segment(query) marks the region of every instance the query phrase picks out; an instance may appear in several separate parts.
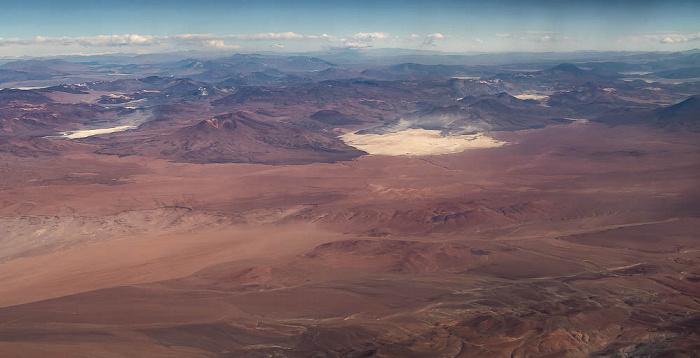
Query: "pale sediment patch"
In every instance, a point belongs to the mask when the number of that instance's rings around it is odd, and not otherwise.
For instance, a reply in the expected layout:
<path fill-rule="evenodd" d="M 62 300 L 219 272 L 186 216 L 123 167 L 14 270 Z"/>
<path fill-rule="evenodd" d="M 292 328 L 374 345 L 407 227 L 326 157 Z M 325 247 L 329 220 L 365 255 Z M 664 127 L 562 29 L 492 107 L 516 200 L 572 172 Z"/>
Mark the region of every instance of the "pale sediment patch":
<path fill-rule="evenodd" d="M 645 75 L 653 73 L 654 72 L 642 71 L 630 71 L 626 72 L 620 72 L 620 74 L 625 75 Z"/>
<path fill-rule="evenodd" d="M 539 101 L 548 99 L 550 97 L 546 95 L 530 94 L 520 94 L 518 95 L 514 95 L 514 97 L 515 97 L 522 100 L 535 100 Z"/>
<path fill-rule="evenodd" d="M 71 139 L 84 138 L 92 136 L 101 134 L 105 134 L 123 131 L 130 129 L 137 128 L 133 125 L 122 125 L 124 126 L 119 126 L 108 128 L 97 129 L 83 130 L 63 132 L 61 133 L 60 138 L 66 138 Z"/>
<path fill-rule="evenodd" d="M 44 86 L 28 86 L 26 87 L 11 87 L 12 89 L 25 90 L 33 90 L 47 88 Z"/>
<path fill-rule="evenodd" d="M 406 155 L 410 156 L 435 155 L 461 152 L 468 149 L 498 147 L 507 143 L 499 141 L 482 134 L 451 136 L 442 136 L 440 130 L 409 129 L 400 132 L 381 134 L 367 134 L 361 135 L 354 133 L 346 133 L 340 137 L 345 143 L 370 154 L 399 156 Z"/>

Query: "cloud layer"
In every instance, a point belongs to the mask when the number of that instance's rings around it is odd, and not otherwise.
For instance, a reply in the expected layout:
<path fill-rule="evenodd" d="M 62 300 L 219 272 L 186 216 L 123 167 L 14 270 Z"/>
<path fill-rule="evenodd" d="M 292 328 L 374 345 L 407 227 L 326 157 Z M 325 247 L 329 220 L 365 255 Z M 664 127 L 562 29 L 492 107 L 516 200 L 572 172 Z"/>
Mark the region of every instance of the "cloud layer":
<path fill-rule="evenodd" d="M 4 53 L 42 55 L 76 53 L 91 53 L 128 52 L 144 53 L 185 50 L 239 50 L 252 52 L 271 49 L 290 52 L 313 51 L 328 49 L 400 48 L 417 49 L 432 49 L 446 51 L 496 51 L 506 49 L 514 51 L 568 51 L 580 49 L 586 49 L 581 37 L 575 35 L 571 38 L 557 31 L 527 30 L 527 31 L 484 34 L 466 34 L 455 36 L 442 33 L 399 35 L 378 31 L 359 32 L 345 35 L 321 34 L 303 34 L 290 31 L 284 32 L 270 32 L 246 34 L 193 34 L 159 35 L 122 34 L 76 37 L 37 36 L 31 39 L 15 38 L 0 38 L 0 47 Z M 676 49 L 691 46 L 691 43 L 700 42 L 700 33 L 661 32 L 608 39 L 608 45 L 611 49 L 628 50 L 642 48 Z"/>
<path fill-rule="evenodd" d="M 413 34 L 406 37 L 398 37 L 386 32 L 361 32 L 344 36 L 340 36 L 325 34 L 316 35 L 291 32 L 284 32 L 276 33 L 271 32 L 267 33 L 218 35 L 214 34 L 182 34 L 167 36 L 144 35 L 134 34 L 110 35 L 103 35 L 88 37 L 61 37 L 39 36 L 32 39 L 6 38 L 0 38 L 0 46 L 8 46 L 12 45 L 21 46 L 46 45 L 90 48 L 137 47 L 171 47 L 235 49 L 247 47 L 242 43 L 249 42 L 275 41 L 269 45 L 281 48 L 285 47 L 285 42 L 289 41 L 304 42 L 312 42 L 330 47 L 361 48 L 373 47 L 377 44 L 384 46 L 391 44 L 400 44 L 408 47 L 415 46 L 437 46 L 439 40 L 446 39 L 450 36 L 439 33 L 424 35 Z"/>
<path fill-rule="evenodd" d="M 521 41 L 537 43 L 542 43 L 559 42 L 569 40 L 568 36 L 562 36 L 559 32 L 555 31 L 544 31 L 528 30 L 528 31 L 517 33 L 498 33 L 493 35 L 497 38 L 514 40 Z"/>
<path fill-rule="evenodd" d="M 674 44 L 690 42 L 696 41 L 700 41 L 700 32 L 697 33 L 687 34 L 667 33 L 663 34 L 643 35 L 644 39 L 649 40 L 655 41 L 664 44 Z"/>
<path fill-rule="evenodd" d="M 111 35 L 103 35 L 87 37 L 62 37 L 38 36 L 32 39 L 8 38 L 0 38 L 0 47 L 7 46 L 18 47 L 51 48 L 59 52 L 66 52 L 69 48 L 74 50 L 87 49 L 91 48 L 105 50 L 112 48 L 119 48 L 121 52 L 128 49 L 140 52 L 166 50 L 189 49 L 208 49 L 235 50 L 239 49 L 258 50 L 265 47 L 271 47 L 279 49 L 291 48 L 296 50 L 303 49 L 340 48 L 366 48 L 378 46 L 389 46 L 399 44 L 409 46 L 417 38 L 422 40 L 424 36 L 414 35 L 403 39 L 386 32 L 361 32 L 343 36 L 331 35 L 324 33 L 319 35 L 311 34 L 301 34 L 294 32 L 269 32 L 265 33 L 217 35 L 213 34 L 183 34 L 164 36 L 131 34 Z M 445 38 L 441 33 L 425 36 L 425 44 L 434 45 L 436 39 Z"/>

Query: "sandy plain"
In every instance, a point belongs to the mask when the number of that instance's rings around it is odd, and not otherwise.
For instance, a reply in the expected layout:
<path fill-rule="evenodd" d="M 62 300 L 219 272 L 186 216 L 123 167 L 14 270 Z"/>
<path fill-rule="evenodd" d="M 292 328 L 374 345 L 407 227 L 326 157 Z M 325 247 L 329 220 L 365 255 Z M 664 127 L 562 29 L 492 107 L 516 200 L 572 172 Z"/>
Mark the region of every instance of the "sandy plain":
<path fill-rule="evenodd" d="M 20 357 L 159 357 L 372 357 L 451 357 L 614 356 L 620 352 L 660 352 L 690 357 L 698 343 L 700 260 L 698 188 L 700 146 L 696 134 L 662 132 L 641 127 L 609 127 L 589 122 L 492 135 L 508 145 L 441 155 L 411 156 L 368 155 L 349 162 L 304 165 L 200 164 L 175 163 L 156 158 L 96 155 L 89 144 L 67 144 L 62 156 L 27 159 L 1 157 L 0 218 L 3 228 L 0 266 L 0 353 Z"/>

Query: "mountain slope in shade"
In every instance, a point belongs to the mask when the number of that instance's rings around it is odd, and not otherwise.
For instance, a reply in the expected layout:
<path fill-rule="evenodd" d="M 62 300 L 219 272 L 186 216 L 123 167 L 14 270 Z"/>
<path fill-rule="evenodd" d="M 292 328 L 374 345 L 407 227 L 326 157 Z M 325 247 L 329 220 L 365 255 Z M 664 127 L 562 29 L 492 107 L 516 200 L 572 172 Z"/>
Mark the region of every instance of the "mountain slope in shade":
<path fill-rule="evenodd" d="M 346 145 L 333 136 L 322 133 L 308 131 L 277 122 L 266 122 L 255 119 L 242 112 L 237 112 L 215 117 L 161 136 L 145 138 L 129 139 L 113 144 L 108 144 L 97 152 L 103 154 L 156 156 L 178 161 L 196 163 L 228 163 L 233 162 L 271 164 L 306 164 L 316 162 L 333 162 L 353 159 L 365 153 Z"/>
<path fill-rule="evenodd" d="M 685 131 L 700 132 L 700 95 L 695 95 L 677 104 L 652 110 L 637 110 L 624 108 L 612 111 L 597 118 L 595 121 L 601 122 L 613 125 L 648 125 L 672 131 Z"/>
<path fill-rule="evenodd" d="M 332 125 L 355 125 L 363 123 L 362 121 L 358 119 L 340 112 L 333 110 L 322 110 L 314 113 L 310 116 L 311 119 L 325 124 Z"/>
<path fill-rule="evenodd" d="M 700 131 L 700 95 L 690 97 L 686 100 L 675 105 L 658 109 L 652 111 L 657 126 L 670 129 L 688 129 L 694 131 Z"/>
<path fill-rule="evenodd" d="M 564 73 L 576 76 L 582 76 L 587 72 L 573 64 L 569 63 L 563 63 L 554 67 L 541 71 L 542 73 L 555 74 L 564 74 Z"/>
<path fill-rule="evenodd" d="M 446 134 L 466 134 L 489 131 L 509 131 L 533 128 L 539 128 L 549 125 L 564 123 L 569 121 L 561 119 L 562 112 L 556 109 L 544 107 L 529 101 L 520 100 L 505 93 L 501 93 L 493 96 L 467 97 L 458 102 L 468 105 L 454 105 L 446 106 L 432 105 L 398 118 L 390 123 L 380 127 L 362 131 L 362 133 L 372 133 L 377 134 L 394 132 L 409 129 L 439 130 Z"/>
<path fill-rule="evenodd" d="M 50 98 L 36 91 L 29 90 L 11 89 L 8 88 L 0 90 L 0 108 L 14 103 L 39 104 L 43 104 L 53 102 Z"/>
<path fill-rule="evenodd" d="M 691 78 L 696 78 L 700 77 L 700 67 L 692 67 L 690 68 L 683 68 L 671 70 L 656 72 L 655 75 L 664 78 L 678 79 Z"/>

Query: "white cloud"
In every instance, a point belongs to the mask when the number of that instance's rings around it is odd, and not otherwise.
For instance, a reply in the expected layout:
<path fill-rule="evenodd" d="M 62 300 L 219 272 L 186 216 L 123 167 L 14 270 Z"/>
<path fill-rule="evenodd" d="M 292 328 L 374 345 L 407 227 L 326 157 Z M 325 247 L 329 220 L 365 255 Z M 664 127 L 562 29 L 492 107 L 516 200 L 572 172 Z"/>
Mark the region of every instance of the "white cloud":
<path fill-rule="evenodd" d="M 55 45 L 91 47 L 151 46 L 163 45 L 180 46 L 202 46 L 224 48 L 234 48 L 235 45 L 225 45 L 226 40 L 247 41 L 299 40 L 312 40 L 345 42 L 347 39 L 327 34 L 315 35 L 305 35 L 292 32 L 282 32 L 278 33 L 270 32 L 268 33 L 215 35 L 217 34 L 182 34 L 167 36 L 161 36 L 130 34 L 118 35 L 103 35 L 88 37 L 61 37 L 39 36 L 29 40 L 14 38 L 0 38 L 0 46 L 5 45 Z M 352 36 L 359 41 L 370 41 L 376 39 L 386 39 L 389 35 L 385 33 L 373 32 L 375 33 L 360 33 Z"/>
<path fill-rule="evenodd" d="M 537 31 L 529 30 L 522 33 L 500 33 L 494 34 L 495 37 L 507 39 L 513 39 L 522 41 L 531 42 L 543 43 L 564 41 L 570 39 L 565 36 L 558 36 L 559 32 L 555 31 Z"/>
<path fill-rule="evenodd" d="M 206 46 L 213 47 L 219 49 L 238 49 L 241 47 L 238 45 L 226 45 L 223 40 L 208 40 L 203 42 Z"/>
<path fill-rule="evenodd" d="M 0 46 L 9 45 L 25 45 L 29 43 L 30 41 L 25 40 L 17 38 L 0 38 Z"/>
<path fill-rule="evenodd" d="M 304 35 L 292 32 L 285 32 L 281 33 L 263 33 L 243 35 L 227 35 L 227 37 L 238 39 L 251 40 L 261 40 L 284 39 L 303 39 Z"/>
<path fill-rule="evenodd" d="M 216 35 L 210 34 L 180 34 L 172 36 L 173 38 L 184 39 L 203 39 L 216 37 Z"/>
<path fill-rule="evenodd" d="M 559 34 L 559 32 L 557 31 L 541 31 L 529 30 L 525 32 L 527 33 L 526 34 L 542 35 L 546 35 Z"/>
<path fill-rule="evenodd" d="M 389 33 L 381 32 L 371 32 L 367 33 L 358 33 L 352 36 L 357 39 L 369 40 L 380 39 L 385 39 L 389 38 L 390 34 Z"/>
<path fill-rule="evenodd" d="M 86 46 L 126 46 L 130 45 L 145 46 L 150 46 L 158 43 L 163 39 L 148 35 L 144 36 L 135 34 L 129 34 L 125 35 L 106 35 L 91 37 L 79 37 L 74 40 L 79 44 Z"/>
<path fill-rule="evenodd" d="M 346 35 L 318 34 L 302 34 L 289 31 L 287 32 L 273 32 L 246 34 L 217 34 L 195 33 L 164 35 L 119 34 L 82 37 L 66 37 L 38 36 L 30 39 L 8 38 L 0 38 L 0 46 L 11 47 L 13 52 L 20 54 L 25 53 L 73 53 L 94 52 L 132 51 L 140 53 L 168 51 L 175 51 L 183 49 L 223 49 L 234 50 L 242 48 L 249 50 L 259 50 L 265 48 L 292 48 L 296 50 L 311 50 L 321 48 L 366 48 L 376 46 L 394 47 L 423 45 L 424 46 L 434 46 L 440 41 L 450 37 L 440 33 L 425 35 L 414 34 L 404 37 L 398 37 L 386 32 L 360 32 Z"/>
<path fill-rule="evenodd" d="M 544 43 L 551 42 L 559 42 L 569 40 L 569 37 L 565 36 L 564 36 L 545 35 L 536 40 L 538 42 Z"/>
<path fill-rule="evenodd" d="M 126 34 L 122 35 L 102 35 L 90 37 L 52 37 L 36 36 L 32 42 L 25 43 L 29 45 L 34 43 L 39 44 L 55 44 L 68 46 L 71 45 L 78 45 L 86 47 L 108 47 L 131 46 L 150 46 L 158 44 L 169 37 L 165 36 L 159 36 L 161 37 L 146 35 L 146 36 L 134 34 Z"/>
<path fill-rule="evenodd" d="M 477 37 L 474 41 L 480 44 L 483 44 L 484 42 L 482 39 L 478 38 Z"/>
<path fill-rule="evenodd" d="M 336 38 L 326 34 L 320 35 L 303 35 L 292 32 L 276 33 L 238 34 L 221 35 L 207 34 L 181 34 L 170 36 L 158 36 L 133 34 L 115 35 L 102 35 L 90 37 L 55 37 L 37 36 L 32 40 L 10 39 L 0 39 L 0 45 L 5 44 L 21 44 L 26 45 L 39 44 L 76 45 L 86 47 L 111 47 L 134 46 L 151 46 L 164 44 L 177 45 L 192 45 L 203 44 L 207 46 L 211 46 L 223 48 L 220 41 L 231 40 L 239 40 L 243 41 L 254 40 L 292 40 L 315 39 L 332 40 Z M 222 45 L 229 47 L 234 45 Z"/>
<path fill-rule="evenodd" d="M 669 33 L 659 34 L 643 35 L 642 38 L 646 40 L 655 41 L 664 44 L 674 44 L 690 42 L 696 41 L 700 41 L 700 32 L 696 33 L 690 34 L 685 34 Z"/>
<path fill-rule="evenodd" d="M 365 42 L 360 41 L 357 41 L 353 42 L 347 42 L 343 43 L 343 47 L 346 48 L 352 49 L 353 48 L 366 48 L 371 47 L 371 45 Z"/>
<path fill-rule="evenodd" d="M 339 37 L 330 35 L 323 33 L 325 34 L 319 35 L 305 35 L 304 38 L 311 39 L 319 39 L 323 40 L 334 41 L 338 40 L 338 38 Z"/>
<path fill-rule="evenodd" d="M 425 46 L 436 46 L 436 41 L 442 39 L 446 39 L 444 38 L 448 37 L 440 33 L 436 33 L 428 35 L 424 38 L 423 44 Z"/>

